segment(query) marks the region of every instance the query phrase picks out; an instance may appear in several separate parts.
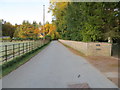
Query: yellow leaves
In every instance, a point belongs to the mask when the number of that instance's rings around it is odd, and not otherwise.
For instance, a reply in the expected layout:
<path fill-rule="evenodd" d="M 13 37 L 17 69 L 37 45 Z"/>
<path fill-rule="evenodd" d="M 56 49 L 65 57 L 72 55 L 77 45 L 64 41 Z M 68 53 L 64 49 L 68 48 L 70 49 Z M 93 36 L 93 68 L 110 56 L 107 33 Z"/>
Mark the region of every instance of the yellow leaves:
<path fill-rule="evenodd" d="M 35 38 L 39 35 L 37 34 L 40 34 L 40 30 L 38 28 L 36 29 L 35 30 L 34 26 L 30 25 L 20 25 L 17 29 L 16 31 L 17 37 L 24 38 Z"/>
<path fill-rule="evenodd" d="M 56 30 L 56 26 L 52 24 L 46 24 L 43 26 L 41 26 L 41 33 L 45 33 L 45 35 L 49 35 L 53 38 L 58 37 L 60 36 L 58 32 Z"/>
<path fill-rule="evenodd" d="M 71 2 L 73 0 L 50 0 L 51 3 L 60 2 Z"/>
<path fill-rule="evenodd" d="M 54 26 L 51 24 L 46 24 L 43 26 L 41 26 L 41 32 L 48 33 L 56 29 L 52 27 Z"/>
<path fill-rule="evenodd" d="M 49 12 L 52 11 L 53 15 L 54 16 L 59 17 L 59 13 L 60 13 L 65 10 L 65 9 L 68 5 L 68 2 L 69 4 L 71 0 L 50 0 L 51 4 L 49 7 Z"/>
<path fill-rule="evenodd" d="M 22 35 L 21 38 L 26 38 L 26 36 Z"/>
<path fill-rule="evenodd" d="M 34 32 L 35 34 L 39 34 L 40 32 L 40 30 L 39 29 L 35 29 Z"/>
<path fill-rule="evenodd" d="M 68 3 L 69 2 L 59 2 L 61 3 L 56 3 L 57 8 L 62 11 L 63 9 L 67 7 Z"/>

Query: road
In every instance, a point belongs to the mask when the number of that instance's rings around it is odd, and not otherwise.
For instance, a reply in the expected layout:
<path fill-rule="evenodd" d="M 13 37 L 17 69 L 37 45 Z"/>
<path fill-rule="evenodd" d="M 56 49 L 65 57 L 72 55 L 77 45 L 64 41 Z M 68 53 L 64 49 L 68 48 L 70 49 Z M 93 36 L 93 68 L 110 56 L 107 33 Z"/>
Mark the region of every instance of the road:
<path fill-rule="evenodd" d="M 52 41 L 47 47 L 34 57 L 32 59 L 9 74 L 2 79 L 2 87 L 5 88 L 68 88 L 69 85 L 79 84 L 86 83 L 88 84 L 90 88 L 117 88 L 117 86 L 109 80 L 99 71 L 88 62 L 82 57 L 78 56 L 74 54 L 70 51 L 67 48 L 57 41 Z"/>

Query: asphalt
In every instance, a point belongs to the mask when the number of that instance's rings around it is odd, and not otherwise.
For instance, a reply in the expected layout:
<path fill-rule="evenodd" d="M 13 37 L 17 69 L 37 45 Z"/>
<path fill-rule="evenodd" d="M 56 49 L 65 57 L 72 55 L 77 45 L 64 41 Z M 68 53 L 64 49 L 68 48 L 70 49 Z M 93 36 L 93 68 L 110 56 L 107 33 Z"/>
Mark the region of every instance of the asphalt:
<path fill-rule="evenodd" d="M 47 47 L 34 57 L 29 61 L 3 78 L 2 81 L 2 88 L 68 88 L 69 85 L 79 84 L 86 83 L 88 84 L 90 88 L 117 88 L 117 86 L 109 80 L 98 70 L 94 67 L 82 57 L 76 55 L 67 49 L 67 48 L 57 41 L 52 41 Z"/>

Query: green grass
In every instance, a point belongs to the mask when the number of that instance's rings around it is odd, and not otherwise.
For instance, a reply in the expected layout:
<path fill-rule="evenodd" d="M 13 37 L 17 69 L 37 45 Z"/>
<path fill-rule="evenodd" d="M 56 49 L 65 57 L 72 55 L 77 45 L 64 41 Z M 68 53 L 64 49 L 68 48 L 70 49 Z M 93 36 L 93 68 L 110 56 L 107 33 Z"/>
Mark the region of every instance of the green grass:
<path fill-rule="evenodd" d="M 30 52 L 25 54 L 25 55 L 20 56 L 22 57 L 18 57 L 11 61 L 5 63 L 1 66 L 0 66 L 2 69 L 2 74 L 0 74 L 1 75 L 0 78 L 3 77 L 8 74 L 22 65 L 28 61 L 34 56 L 36 55 L 48 45 L 50 43 L 46 44 L 45 45 Z"/>

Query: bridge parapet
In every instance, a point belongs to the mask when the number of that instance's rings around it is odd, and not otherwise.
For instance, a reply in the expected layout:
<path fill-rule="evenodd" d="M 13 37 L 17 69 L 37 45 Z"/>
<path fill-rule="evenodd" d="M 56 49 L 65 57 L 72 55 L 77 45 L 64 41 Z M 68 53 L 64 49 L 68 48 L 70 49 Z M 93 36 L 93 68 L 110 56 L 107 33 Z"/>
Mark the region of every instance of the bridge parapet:
<path fill-rule="evenodd" d="M 63 40 L 59 39 L 60 42 L 75 49 L 76 50 L 77 50 L 88 56 L 111 56 L 111 52 L 112 44 L 108 43 L 100 42 L 83 42 L 75 41 L 67 40 Z"/>

